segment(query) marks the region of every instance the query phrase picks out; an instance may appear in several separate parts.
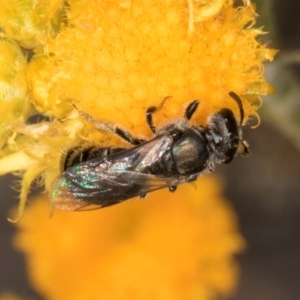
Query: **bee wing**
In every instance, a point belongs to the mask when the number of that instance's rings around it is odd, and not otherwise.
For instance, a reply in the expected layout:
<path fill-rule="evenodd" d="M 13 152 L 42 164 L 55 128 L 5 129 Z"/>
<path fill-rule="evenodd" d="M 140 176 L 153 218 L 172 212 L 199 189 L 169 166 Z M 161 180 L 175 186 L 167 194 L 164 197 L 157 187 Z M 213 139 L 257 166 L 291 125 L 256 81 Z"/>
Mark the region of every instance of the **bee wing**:
<path fill-rule="evenodd" d="M 147 169 L 168 150 L 172 141 L 170 137 L 163 135 L 155 138 L 141 145 L 135 147 L 109 156 L 102 160 L 96 158 L 68 169 L 58 178 L 53 187 L 52 199 L 55 206 L 66 210 L 91 210 L 116 204 L 136 196 L 143 196 L 149 192 L 159 189 L 180 184 L 186 182 L 186 178 L 162 178 L 148 173 Z"/>
<path fill-rule="evenodd" d="M 77 197 L 82 199 L 82 206 L 76 208 L 76 210 L 90 210 L 97 209 L 117 204 L 126 200 L 137 196 L 144 197 L 148 193 L 160 189 L 186 182 L 186 178 L 178 179 L 180 178 L 161 178 L 154 175 L 128 171 L 124 171 L 117 176 L 115 172 L 111 174 L 109 172 L 102 175 L 102 185 L 110 188 L 108 192 L 109 197 L 103 197 L 103 189 L 102 191 L 96 188 L 92 190 L 89 194 L 85 193 L 77 194 L 75 193 Z"/>

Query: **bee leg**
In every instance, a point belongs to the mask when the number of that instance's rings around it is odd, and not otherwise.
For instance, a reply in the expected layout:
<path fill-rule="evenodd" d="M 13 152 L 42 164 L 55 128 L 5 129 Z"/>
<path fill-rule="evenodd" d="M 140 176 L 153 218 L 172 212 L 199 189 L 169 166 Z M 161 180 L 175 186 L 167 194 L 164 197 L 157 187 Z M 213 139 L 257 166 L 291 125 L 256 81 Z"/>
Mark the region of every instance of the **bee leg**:
<path fill-rule="evenodd" d="M 141 194 L 143 195 L 139 195 L 140 200 L 141 199 L 145 199 L 147 195 L 148 194 Z"/>
<path fill-rule="evenodd" d="M 175 192 L 177 188 L 177 186 L 170 186 L 168 187 L 170 192 Z"/>
<path fill-rule="evenodd" d="M 114 127 L 114 131 L 113 132 L 126 141 L 133 145 L 138 145 L 146 142 L 146 140 L 138 138 L 133 137 L 130 133 L 126 131 L 115 126 L 112 127 Z"/>
<path fill-rule="evenodd" d="M 152 113 L 153 113 L 158 110 L 157 109 L 157 108 L 153 106 L 153 107 L 148 108 L 146 112 L 146 119 L 149 126 L 152 132 L 154 133 L 156 132 L 156 128 L 153 122 Z"/>
<path fill-rule="evenodd" d="M 195 100 L 191 102 L 187 107 L 185 113 L 185 118 L 188 120 L 190 120 L 193 115 L 197 109 L 198 108 L 199 102 L 198 100 Z"/>
<path fill-rule="evenodd" d="M 97 130 L 103 130 L 112 132 L 116 134 L 124 140 L 133 145 L 138 145 L 143 143 L 147 141 L 146 140 L 138 138 L 133 137 L 129 132 L 109 123 L 105 122 L 100 122 L 94 119 L 93 117 L 82 111 L 78 110 L 78 109 L 73 103 L 73 107 L 77 110 L 79 114 L 89 122 L 93 124 Z"/>
<path fill-rule="evenodd" d="M 146 111 L 146 116 L 147 124 L 148 124 L 150 128 L 153 133 L 156 133 L 156 128 L 153 122 L 152 114 L 157 111 L 161 109 L 162 108 L 164 104 L 167 99 L 171 98 L 171 96 L 168 96 L 164 98 L 161 104 L 157 107 L 153 106 L 149 107 Z"/>

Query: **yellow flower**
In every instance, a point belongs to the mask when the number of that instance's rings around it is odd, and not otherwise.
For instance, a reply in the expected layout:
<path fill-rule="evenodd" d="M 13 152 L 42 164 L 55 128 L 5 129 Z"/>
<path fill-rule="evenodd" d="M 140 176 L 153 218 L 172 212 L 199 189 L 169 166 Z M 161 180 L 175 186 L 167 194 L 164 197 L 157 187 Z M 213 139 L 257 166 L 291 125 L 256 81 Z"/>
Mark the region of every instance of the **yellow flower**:
<path fill-rule="evenodd" d="M 2 0 L 0 3 L 0 20 L 2 27 L 10 38 L 16 40 L 23 48 L 33 48 L 39 45 L 40 41 L 47 38 L 48 35 L 54 37 L 57 33 L 61 24 L 66 18 L 66 14 L 67 6 L 65 1 L 61 0 L 51 0 L 46 1 L 42 0 L 38 1 L 34 0 Z"/>
<path fill-rule="evenodd" d="M 40 175 L 47 191 L 50 191 L 54 180 L 60 173 L 61 154 L 71 147 L 87 142 L 101 146 L 120 144 L 120 140 L 110 133 L 100 132 L 82 119 L 73 108 L 73 104 L 96 119 L 118 124 L 128 129 L 135 135 L 151 138 L 151 133 L 145 122 L 145 109 L 151 106 L 158 106 L 166 96 L 171 96 L 163 107 L 155 116 L 155 124 L 160 125 L 183 116 L 183 108 L 194 99 L 199 99 L 201 103 L 193 119 L 195 123 L 205 125 L 209 116 L 223 107 L 229 107 L 239 118 L 239 112 L 236 104 L 228 94 L 232 90 L 242 98 L 246 120 L 250 117 L 258 117 L 256 111 L 261 103 L 259 95 L 273 93 L 273 87 L 263 79 L 263 61 L 272 60 L 276 51 L 260 44 L 256 37 L 264 32 L 254 27 L 256 15 L 254 6 L 247 0 L 245 6 L 235 7 L 232 0 L 198 1 L 194 0 L 108 1 L 93 0 L 69 1 L 70 7 L 65 11 L 66 17 L 55 19 L 63 7 L 61 3 L 53 0 L 40 16 L 44 16 L 43 22 L 38 22 L 40 31 L 34 35 L 34 56 L 27 64 L 28 98 L 24 97 L 25 107 L 31 106 L 13 121 L 0 124 L 5 137 L 0 160 L 0 174 L 18 171 L 23 173 L 18 220 L 23 212 L 29 187 L 34 179 Z M 20 13 L 7 4 L 6 10 L 0 16 L 0 22 L 11 38 L 15 39 L 23 46 L 23 35 L 13 36 L 10 26 L 20 24 L 9 22 L 9 13 Z M 26 119 L 36 111 L 50 117 L 50 121 L 45 121 L 32 125 L 25 125 Z M 53 35 L 49 27 L 53 22 L 58 24 Z M 22 20 L 20 27 L 13 32 L 22 32 Z"/>
<path fill-rule="evenodd" d="M 5 87 L 0 97 L 0 109 L 6 112 L 0 116 L 0 175 L 11 172 L 21 173 L 22 177 L 18 221 L 22 216 L 30 186 L 37 177 L 49 193 L 56 177 L 61 173 L 60 164 L 62 155 L 71 148 L 86 143 L 98 146 L 127 145 L 112 133 L 97 130 L 80 116 L 72 104 L 93 117 L 128 129 L 135 136 L 151 138 L 152 134 L 145 121 L 145 112 L 148 107 L 161 105 L 163 99 L 168 98 L 163 107 L 154 116 L 155 124 L 160 127 L 183 116 L 184 108 L 194 99 L 200 99 L 200 106 L 193 118 L 193 123 L 206 126 L 209 116 L 227 106 L 239 118 L 239 109 L 228 93 L 232 91 L 241 97 L 245 113 L 245 121 L 252 117 L 258 118 L 257 111 L 261 102 L 260 95 L 272 93 L 274 88 L 263 78 L 263 61 L 272 60 L 276 52 L 261 44 L 257 38 L 263 31 L 254 27 L 256 17 L 255 8 L 249 0 L 244 0 L 244 6 L 236 7 L 233 0 L 145 0 L 141 1 L 107 0 L 33 1 L 3 0 L 0 5 L 1 44 L 0 59 L 5 62 L 0 69 L 0 84 Z M 35 288 L 48 299 L 146 299 L 212 299 L 219 295 L 229 295 L 233 290 L 237 273 L 233 255 L 241 249 L 243 243 L 236 231 L 234 215 L 220 197 L 214 178 L 203 177 L 195 191 L 191 185 L 182 186 L 172 195 L 166 190 L 152 193 L 146 201 L 129 201 L 111 208 L 88 213 L 74 214 L 57 211 L 52 219 L 47 219 L 47 201 L 41 200 L 32 205 L 19 225 L 21 229 L 17 239 L 17 246 L 27 253 L 29 274 Z M 26 124 L 27 119 L 38 112 L 48 118 L 35 124 Z M 20 46 L 33 50 L 26 57 L 22 54 Z"/>
<path fill-rule="evenodd" d="M 111 300 L 124 299 L 196 299 L 203 300 L 214 299 L 218 296 L 229 296 L 235 287 L 238 270 L 233 255 L 241 250 L 244 241 L 236 231 L 236 222 L 234 213 L 220 194 L 219 182 L 215 178 L 208 176 L 201 179 L 195 188 L 191 185 L 179 187 L 177 192 L 171 195 L 167 189 L 152 193 L 145 201 L 132 200 L 117 206 L 87 213 L 68 213 L 58 210 L 52 219 L 47 218 L 48 206 L 44 198 L 40 198 L 29 206 L 23 218 L 17 225 L 20 229 L 15 241 L 18 248 L 26 253 L 28 272 L 32 286 L 46 299 L 65 299 L 80 300 L 107 299 Z"/>

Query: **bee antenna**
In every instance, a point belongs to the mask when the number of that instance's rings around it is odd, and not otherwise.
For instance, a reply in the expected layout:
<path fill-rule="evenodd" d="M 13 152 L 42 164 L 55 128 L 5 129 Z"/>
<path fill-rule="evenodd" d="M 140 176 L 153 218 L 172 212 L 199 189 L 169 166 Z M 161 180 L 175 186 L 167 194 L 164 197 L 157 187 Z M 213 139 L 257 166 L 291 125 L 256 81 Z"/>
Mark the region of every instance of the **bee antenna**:
<path fill-rule="evenodd" d="M 230 93 L 229 91 L 229 94 L 235 101 L 238 105 L 240 113 L 240 124 L 242 125 L 244 118 L 244 111 L 242 102 L 240 97 L 235 93 L 231 91 Z"/>

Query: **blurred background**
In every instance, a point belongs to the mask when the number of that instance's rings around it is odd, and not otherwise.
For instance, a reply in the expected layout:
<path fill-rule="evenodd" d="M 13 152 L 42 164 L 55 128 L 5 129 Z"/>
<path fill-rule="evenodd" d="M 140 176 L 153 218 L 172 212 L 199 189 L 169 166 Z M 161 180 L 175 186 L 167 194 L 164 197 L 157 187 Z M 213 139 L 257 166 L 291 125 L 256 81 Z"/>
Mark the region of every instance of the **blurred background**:
<path fill-rule="evenodd" d="M 275 87 L 277 91 L 276 95 L 265 97 L 263 106 L 260 110 L 261 124 L 257 129 L 253 130 L 248 127 L 244 129 L 244 136 L 251 146 L 252 156 L 246 159 L 237 158 L 230 165 L 217 167 L 217 173 L 224 178 L 225 194 L 236 210 L 238 216 L 241 231 L 247 242 L 247 248 L 238 258 L 241 268 L 240 282 L 233 300 L 299 300 L 300 288 L 299 281 L 300 273 L 300 116 L 300 0 L 261 0 L 256 2 L 260 16 L 257 27 L 264 26 L 265 30 L 272 33 L 262 37 L 266 42 L 270 41 L 270 47 L 280 49 L 279 53 L 272 64 L 266 66 L 266 77 Z M 1 196 L 12 201 L 0 201 L 0 241 L 1 245 L 0 260 L 0 292 L 11 290 L 27 299 L 41 299 L 28 285 L 25 269 L 25 262 L 22 254 L 14 250 L 11 244 L 11 239 L 14 233 L 14 226 L 7 221 L 8 210 L 17 202 L 18 193 L 11 188 L 13 176 L 0 177 Z"/>

